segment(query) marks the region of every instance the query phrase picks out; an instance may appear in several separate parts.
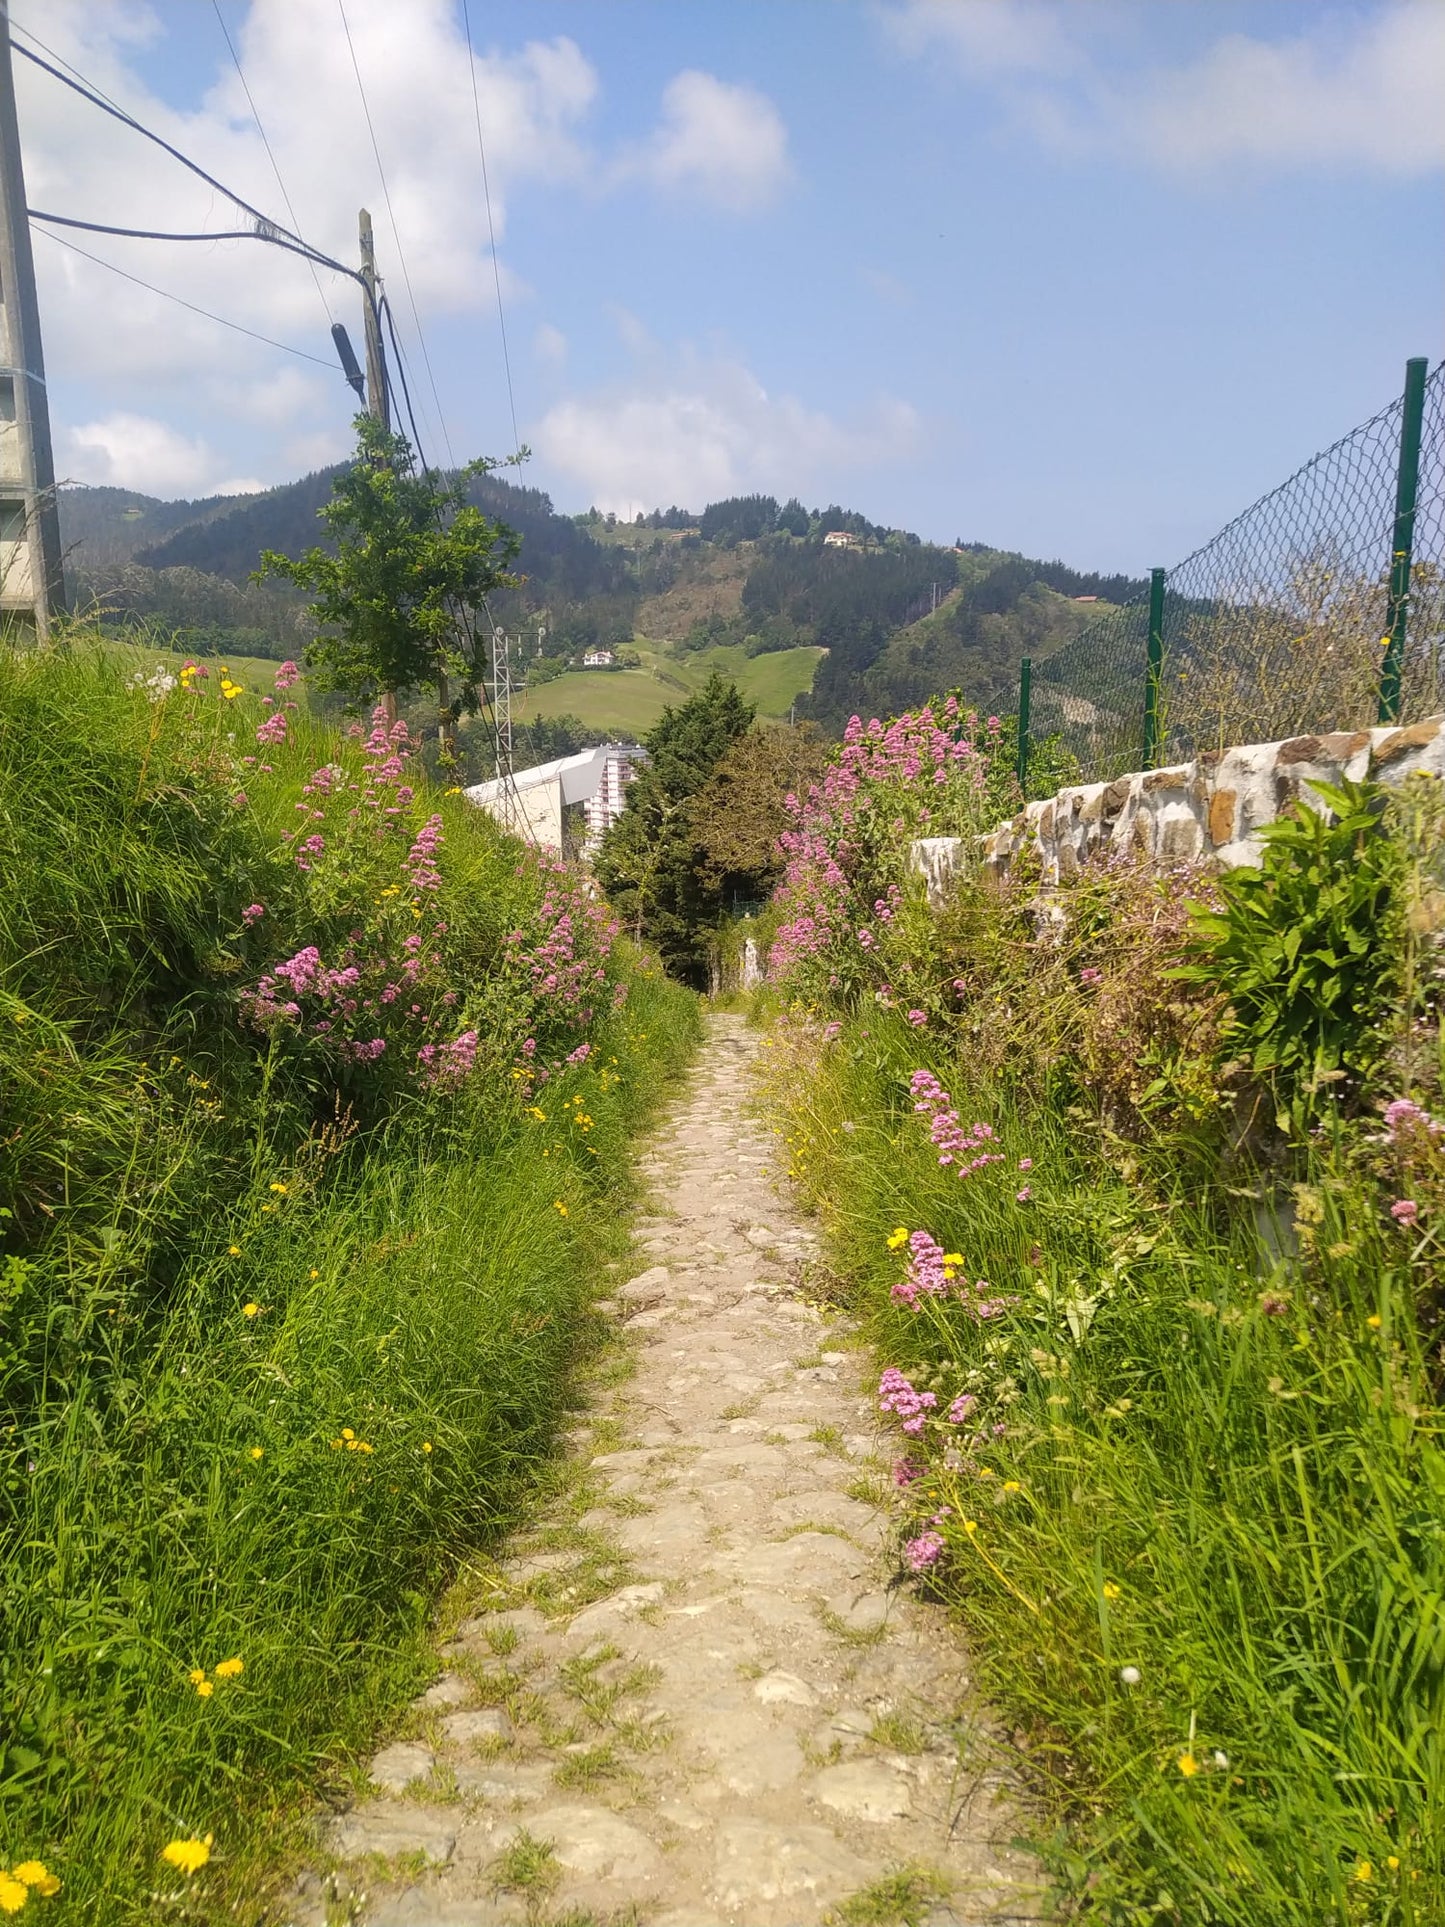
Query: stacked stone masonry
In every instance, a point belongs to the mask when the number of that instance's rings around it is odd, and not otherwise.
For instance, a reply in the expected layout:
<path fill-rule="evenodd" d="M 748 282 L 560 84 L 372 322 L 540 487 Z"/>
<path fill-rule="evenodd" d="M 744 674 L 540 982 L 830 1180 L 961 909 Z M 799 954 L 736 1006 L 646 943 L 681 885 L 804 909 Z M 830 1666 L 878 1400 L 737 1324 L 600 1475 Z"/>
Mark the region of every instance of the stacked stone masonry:
<path fill-rule="evenodd" d="M 1300 736 L 1283 741 L 1204 752 L 1193 761 L 1095 784 L 1072 786 L 1043 801 L 1029 803 L 1014 819 L 981 839 L 985 869 L 1002 878 L 1025 848 L 1037 849 L 1045 886 L 1069 881 L 1089 858 L 1101 852 L 1127 852 L 1164 867 L 1212 859 L 1224 868 L 1260 861 L 1262 846 L 1258 832 L 1300 800 L 1316 808 L 1325 807 L 1311 783 L 1370 778 L 1393 785 L 1420 771 L 1445 776 L 1445 715 L 1407 726 Z M 939 896 L 961 863 L 964 839 L 927 837 L 911 845 L 912 868 L 925 877 L 931 896 Z"/>

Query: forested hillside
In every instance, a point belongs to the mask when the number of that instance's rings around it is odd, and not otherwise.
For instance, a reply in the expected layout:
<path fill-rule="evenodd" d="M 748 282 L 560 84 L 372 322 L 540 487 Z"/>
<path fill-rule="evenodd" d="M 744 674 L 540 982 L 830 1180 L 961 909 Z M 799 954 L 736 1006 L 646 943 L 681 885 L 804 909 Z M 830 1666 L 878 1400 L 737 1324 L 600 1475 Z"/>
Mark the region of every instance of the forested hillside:
<path fill-rule="evenodd" d="M 987 709 L 1010 705 L 1021 656 L 1048 657 L 1100 609 L 1140 591 L 1140 584 L 977 544 L 934 545 L 834 504 L 820 510 L 761 494 L 728 498 L 695 512 L 675 505 L 627 524 L 594 509 L 575 517 L 558 514 L 547 494 L 489 474 L 471 483 L 470 499 L 521 537 L 516 585 L 492 598 L 493 620 L 524 639 L 529 683 L 540 687 L 591 651 L 639 643 L 670 657 L 727 649 L 747 658 L 801 649 L 822 649 L 812 690 L 800 698 L 797 711 L 837 735 L 853 712 L 896 712 L 953 686 Z M 282 583 L 250 580 L 263 548 L 297 555 L 322 536 L 317 518 L 339 470 L 325 469 L 259 495 L 167 503 L 120 489 L 65 489 L 60 498 L 73 601 L 99 610 L 112 632 L 146 632 L 186 652 L 280 658 L 300 654 L 310 634 L 305 601 Z M 619 692 L 580 676 L 566 696 L 586 727 L 605 722 L 586 713 L 591 692 L 611 716 Z"/>

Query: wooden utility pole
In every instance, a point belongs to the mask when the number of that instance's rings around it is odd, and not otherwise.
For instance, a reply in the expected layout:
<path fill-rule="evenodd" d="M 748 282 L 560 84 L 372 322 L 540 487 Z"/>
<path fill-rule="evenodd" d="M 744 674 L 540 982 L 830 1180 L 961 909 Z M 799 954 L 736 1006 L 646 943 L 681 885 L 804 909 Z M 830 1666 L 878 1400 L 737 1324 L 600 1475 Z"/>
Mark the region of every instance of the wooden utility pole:
<path fill-rule="evenodd" d="M 368 211 L 363 208 L 359 213 L 359 234 L 362 276 L 365 288 L 364 313 L 364 336 L 366 352 L 366 402 L 369 413 L 389 429 L 390 412 L 379 311 L 380 290 L 376 271 L 372 222 Z"/>
<path fill-rule="evenodd" d="M 0 0 L 0 616 L 17 615 L 45 641 L 54 617 L 66 611 L 62 559 L 39 316 L 13 82 L 7 0 Z"/>

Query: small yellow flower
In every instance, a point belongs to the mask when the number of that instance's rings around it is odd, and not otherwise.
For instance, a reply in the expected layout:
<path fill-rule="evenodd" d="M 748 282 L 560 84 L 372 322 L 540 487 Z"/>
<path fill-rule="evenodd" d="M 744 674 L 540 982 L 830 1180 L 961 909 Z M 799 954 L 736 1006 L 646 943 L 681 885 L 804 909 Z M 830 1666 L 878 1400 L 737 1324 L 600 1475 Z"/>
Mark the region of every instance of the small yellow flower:
<path fill-rule="evenodd" d="M 312 1268 L 309 1272 L 308 1276 L 313 1281 L 319 1278 L 320 1274 L 318 1269 Z"/>
<path fill-rule="evenodd" d="M 197 1695 L 206 1700 L 214 1694 L 214 1685 L 212 1681 L 203 1678 L 196 1686 Z"/>
<path fill-rule="evenodd" d="M 944 1253 L 942 1263 L 946 1266 L 960 1267 L 964 1264 L 963 1255 L 956 1253 Z"/>
<path fill-rule="evenodd" d="M 554 1200 L 554 1207 L 565 1219 L 569 1214 L 568 1208 L 564 1202 L 560 1200 Z"/>
<path fill-rule="evenodd" d="M 1199 1772 L 1199 1764 L 1192 1752 L 1186 1751 L 1178 1757 L 1177 1763 L 1178 1769 L 1183 1777 L 1190 1778 Z"/>
<path fill-rule="evenodd" d="M 424 1441 L 421 1448 L 423 1454 L 428 1455 L 432 1454 L 433 1450 L 432 1442 L 428 1441 Z"/>
<path fill-rule="evenodd" d="M 1381 1328 L 1382 1320 L 1378 1314 L 1372 1314 L 1366 1320 L 1367 1326 L 1372 1330 L 1377 1330 Z"/>
<path fill-rule="evenodd" d="M 1371 1862 L 1366 1859 L 1360 1859 L 1356 1864 L 1352 1878 L 1358 1883 L 1367 1883 L 1373 1879 L 1374 1870 Z"/>
<path fill-rule="evenodd" d="M 191 1875 L 207 1864 L 210 1858 L 214 1835 L 209 1833 L 202 1839 L 192 1838 L 172 1840 L 162 1851 L 161 1858 L 187 1875 Z"/>
<path fill-rule="evenodd" d="M 241 1255 L 241 1246 L 232 1243 L 228 1248 L 228 1254 L 234 1256 Z"/>
<path fill-rule="evenodd" d="M 1398 1857 L 1392 1854 L 1386 1857 L 1386 1866 L 1391 1871 L 1398 1871 L 1401 1863 Z"/>
<path fill-rule="evenodd" d="M 27 1904 L 29 1896 L 28 1888 L 8 1873 L 0 1871 L 0 1911 L 9 1914 L 16 1914 Z"/>
<path fill-rule="evenodd" d="M 908 1228 L 904 1226 L 897 1226 L 887 1240 L 887 1247 L 891 1250 L 897 1250 L 907 1243 L 910 1234 Z"/>
<path fill-rule="evenodd" d="M 288 1194 L 289 1188 L 284 1182 L 276 1181 L 269 1184 L 269 1190 L 273 1193 L 284 1196 Z"/>
<path fill-rule="evenodd" d="M 264 1449 L 258 1446 L 252 1446 L 249 1451 L 249 1456 L 252 1461 L 260 1461 L 264 1456 Z"/>
<path fill-rule="evenodd" d="M 977 1522 L 970 1519 L 963 1519 L 961 1522 L 962 1527 L 965 1532 L 971 1535 L 977 1533 Z"/>
<path fill-rule="evenodd" d="M 1120 1588 L 1116 1583 L 1105 1581 L 1102 1587 L 1102 1593 L 1105 1600 L 1114 1601 L 1120 1597 Z"/>
<path fill-rule="evenodd" d="M 30 1860 L 17 1864 L 8 1877 L 45 1897 L 51 1897 L 61 1890 L 62 1883 L 57 1877 L 51 1874 L 43 1862 L 36 1860 Z"/>
<path fill-rule="evenodd" d="M 341 1431 L 340 1435 L 343 1440 L 349 1442 L 354 1441 L 356 1435 L 352 1429 L 348 1427 L 343 1427 Z"/>
<path fill-rule="evenodd" d="M 1001 1490 L 1005 1493 L 1015 1493 L 1021 1490 L 1021 1485 L 1019 1481 L 1013 1480 L 1008 1480 L 1003 1483 Z"/>
<path fill-rule="evenodd" d="M 259 1304 L 254 1301 L 248 1301 L 242 1308 L 243 1316 L 251 1320 L 260 1314 L 261 1308 Z"/>
<path fill-rule="evenodd" d="M 198 1687 L 203 1683 L 206 1677 L 204 1669 L 197 1668 L 191 1670 L 188 1676 L 191 1683 Z"/>
<path fill-rule="evenodd" d="M 239 1676 L 244 1671 L 244 1662 L 239 1656 L 235 1656 L 218 1663 L 215 1669 L 216 1677 L 228 1679 Z"/>

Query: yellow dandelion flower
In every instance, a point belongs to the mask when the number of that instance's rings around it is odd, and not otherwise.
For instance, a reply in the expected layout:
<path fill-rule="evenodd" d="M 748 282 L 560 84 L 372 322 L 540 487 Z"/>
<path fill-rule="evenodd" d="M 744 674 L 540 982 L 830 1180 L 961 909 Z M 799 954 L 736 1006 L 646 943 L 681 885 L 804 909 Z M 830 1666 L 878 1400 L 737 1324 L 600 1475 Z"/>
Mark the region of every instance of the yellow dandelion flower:
<path fill-rule="evenodd" d="M 1005 1493 L 1014 1493 L 1021 1490 L 1021 1485 L 1019 1481 L 1013 1480 L 1008 1480 L 1003 1483 L 1001 1490 Z"/>
<path fill-rule="evenodd" d="M 206 1699 L 212 1696 L 214 1692 L 214 1685 L 212 1681 L 202 1678 L 196 1685 L 196 1692 L 199 1697 Z"/>
<path fill-rule="evenodd" d="M 1378 1314 L 1372 1314 L 1366 1320 L 1367 1326 L 1372 1330 L 1377 1330 L 1381 1328 L 1382 1320 Z"/>
<path fill-rule="evenodd" d="M 428 1441 L 424 1441 L 421 1448 L 423 1454 L 428 1455 L 432 1454 L 433 1450 L 432 1442 Z"/>
<path fill-rule="evenodd" d="M 1366 1859 L 1360 1859 L 1356 1864 L 1353 1875 L 1355 1881 L 1361 1883 L 1367 1883 L 1372 1880 L 1374 1871 L 1372 1863 Z"/>
<path fill-rule="evenodd" d="M 188 1676 L 190 1681 L 193 1685 L 198 1686 L 205 1680 L 206 1676 L 205 1670 L 201 1668 L 191 1669 L 191 1671 Z"/>
<path fill-rule="evenodd" d="M 1391 1871 L 1398 1871 L 1401 1863 L 1398 1857 L 1392 1854 L 1386 1857 L 1386 1866 Z"/>
<path fill-rule="evenodd" d="M 259 1304 L 254 1301 L 248 1301 L 242 1308 L 243 1316 L 251 1320 L 260 1314 L 261 1308 Z"/>
<path fill-rule="evenodd" d="M 264 1449 L 258 1446 L 254 1446 L 249 1449 L 249 1456 L 252 1461 L 260 1461 L 264 1456 Z"/>
<path fill-rule="evenodd" d="M 234 1656 L 216 1664 L 215 1673 L 217 1678 L 231 1678 L 239 1676 L 244 1671 L 244 1661 L 238 1656 Z"/>
<path fill-rule="evenodd" d="M 887 1247 L 891 1250 L 897 1250 L 907 1243 L 910 1234 L 908 1228 L 904 1226 L 897 1226 L 887 1240 Z"/>
<path fill-rule="evenodd" d="M 209 1833 L 203 1839 L 189 1838 L 172 1840 L 162 1851 L 161 1858 L 187 1875 L 191 1875 L 209 1862 L 214 1835 Z"/>
<path fill-rule="evenodd" d="M 273 1193 L 284 1196 L 289 1194 L 289 1188 L 284 1182 L 276 1181 L 270 1184 L 268 1188 Z"/>
<path fill-rule="evenodd" d="M 60 1890 L 61 1882 L 51 1874 L 43 1862 L 36 1860 L 27 1860 L 15 1866 L 11 1871 L 10 1877 L 48 1897 Z"/>
<path fill-rule="evenodd" d="M 319 1278 L 320 1274 L 318 1269 L 312 1268 L 309 1272 L 308 1276 L 313 1281 Z"/>
<path fill-rule="evenodd" d="M 976 1520 L 964 1518 L 961 1522 L 962 1527 L 965 1532 L 971 1535 L 975 1534 L 978 1529 Z"/>
<path fill-rule="evenodd" d="M 554 1207 L 565 1219 L 569 1214 L 568 1207 L 562 1200 L 554 1200 Z"/>
<path fill-rule="evenodd" d="M 1186 1751 L 1178 1757 L 1177 1762 L 1178 1769 L 1182 1776 L 1186 1778 L 1192 1777 L 1200 1771 L 1198 1761 L 1191 1751 Z"/>
<path fill-rule="evenodd" d="M 16 1914 L 28 1903 L 29 1889 L 7 1872 L 0 1871 L 0 1911 L 9 1914 Z"/>
<path fill-rule="evenodd" d="M 340 1437 L 345 1441 L 350 1442 L 354 1440 L 356 1435 L 352 1429 L 348 1427 L 341 1428 Z"/>
<path fill-rule="evenodd" d="M 241 1255 L 241 1246 L 234 1244 L 228 1245 L 228 1254 L 233 1256 L 237 1255 Z"/>
<path fill-rule="evenodd" d="M 1121 1589 L 1116 1583 L 1107 1581 L 1102 1585 L 1102 1594 L 1105 1599 L 1111 1601 L 1120 1598 Z"/>
<path fill-rule="evenodd" d="M 944 1253 L 942 1263 L 946 1266 L 961 1267 L 965 1262 L 961 1254 L 956 1253 Z"/>

